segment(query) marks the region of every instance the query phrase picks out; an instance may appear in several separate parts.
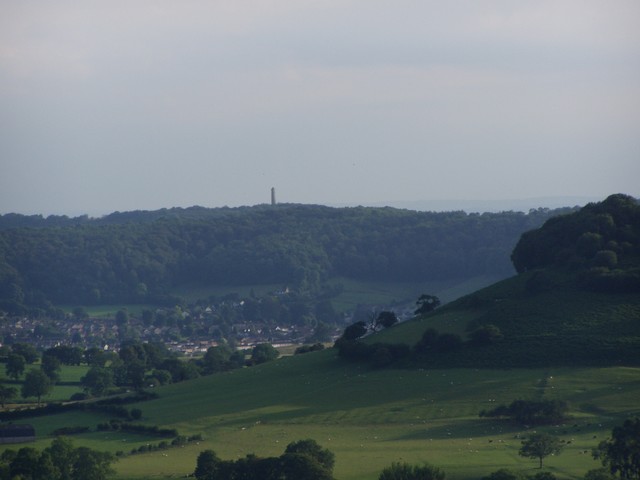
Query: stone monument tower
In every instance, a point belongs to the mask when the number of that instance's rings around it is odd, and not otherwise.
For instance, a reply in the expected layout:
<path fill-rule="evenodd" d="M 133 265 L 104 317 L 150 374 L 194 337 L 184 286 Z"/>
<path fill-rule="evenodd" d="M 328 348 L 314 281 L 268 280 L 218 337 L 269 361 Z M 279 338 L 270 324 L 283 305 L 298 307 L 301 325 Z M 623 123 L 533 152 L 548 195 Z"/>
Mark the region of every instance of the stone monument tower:
<path fill-rule="evenodd" d="M 273 186 L 271 189 L 271 205 L 276 205 L 276 200 L 275 189 Z"/>

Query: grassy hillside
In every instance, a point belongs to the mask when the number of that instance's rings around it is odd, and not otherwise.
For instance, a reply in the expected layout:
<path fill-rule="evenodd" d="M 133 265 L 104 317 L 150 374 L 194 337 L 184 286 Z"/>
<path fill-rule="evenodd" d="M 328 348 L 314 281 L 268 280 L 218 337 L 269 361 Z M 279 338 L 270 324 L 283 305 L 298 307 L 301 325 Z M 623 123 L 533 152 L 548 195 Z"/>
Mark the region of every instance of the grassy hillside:
<path fill-rule="evenodd" d="M 531 473 L 537 465 L 516 455 L 524 429 L 477 416 L 480 410 L 518 398 L 561 399 L 571 402 L 574 418 L 566 424 L 547 429 L 572 442 L 563 454 L 548 461 L 548 468 L 561 478 L 577 478 L 598 464 L 583 452 L 590 449 L 627 416 L 640 414 L 640 368 L 621 368 L 477 370 L 472 369 L 374 370 L 340 361 L 333 350 L 280 359 L 273 363 L 164 387 L 157 390 L 161 398 L 140 404 L 144 423 L 176 428 L 184 435 L 203 434 L 204 441 L 184 447 L 122 458 L 116 465 L 119 479 L 177 478 L 193 470 L 198 452 L 211 447 L 223 458 L 235 459 L 251 452 L 265 456 L 280 455 L 289 442 L 304 438 L 313 438 L 336 454 L 335 476 L 341 480 L 374 480 L 382 469 L 393 461 L 431 462 L 444 468 L 451 479 L 474 479 L 504 466 Z M 76 442 L 93 448 L 115 452 L 158 442 L 158 438 L 114 432 L 95 432 L 95 424 L 107 418 L 101 415 L 77 412 L 32 419 L 40 438 L 36 446 L 43 447 L 49 443 L 48 433 L 63 426 L 80 425 L 91 426 L 94 432 L 76 437 Z"/>
<path fill-rule="evenodd" d="M 369 338 L 368 342 L 379 342 L 415 344 L 427 328 L 434 328 L 439 331 L 457 333 L 466 338 L 470 332 L 481 326 L 490 324 L 498 327 L 505 338 L 487 347 L 463 349 L 428 359 L 429 365 L 448 366 L 489 366 L 494 367 L 566 365 L 637 365 L 640 361 L 640 296 L 635 293 L 607 293 L 587 291 L 576 287 L 572 273 L 557 269 L 530 272 L 505 280 L 451 303 L 427 316 L 406 322 Z"/>

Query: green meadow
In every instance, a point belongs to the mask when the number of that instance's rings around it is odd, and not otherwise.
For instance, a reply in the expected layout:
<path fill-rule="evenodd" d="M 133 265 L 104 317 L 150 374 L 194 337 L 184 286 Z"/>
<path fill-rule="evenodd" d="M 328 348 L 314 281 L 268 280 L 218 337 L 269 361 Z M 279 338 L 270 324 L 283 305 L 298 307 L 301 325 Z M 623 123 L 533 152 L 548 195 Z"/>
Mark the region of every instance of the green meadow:
<path fill-rule="evenodd" d="M 479 411 L 518 399 L 563 399 L 571 404 L 572 418 L 565 424 L 543 428 L 569 442 L 562 454 L 546 459 L 544 467 L 561 478 L 581 478 L 586 471 L 599 466 L 591 457 L 590 450 L 626 417 L 640 414 L 640 368 L 611 367 L 601 368 L 510 369 L 500 370 L 451 369 L 374 370 L 340 361 L 331 350 L 284 358 L 271 363 L 158 388 L 159 398 L 135 405 L 143 411 L 142 423 L 175 428 L 183 435 L 202 435 L 203 441 L 167 450 L 123 457 L 115 465 L 118 479 L 140 480 L 147 479 L 181 478 L 193 471 L 198 453 L 207 448 L 214 449 L 222 459 L 237 459 L 249 453 L 265 456 L 279 456 L 289 442 L 310 437 L 336 454 L 335 477 L 340 480 L 375 480 L 382 469 L 395 461 L 415 463 L 430 462 L 444 469 L 449 479 L 477 479 L 504 466 L 530 474 L 537 471 L 537 462 L 517 456 L 521 439 L 530 432 L 522 427 L 478 416 Z M 142 445 L 159 443 L 161 438 L 115 432 L 96 432 L 94 426 L 108 417 L 82 411 L 31 419 L 40 437 L 35 446 L 44 447 L 51 441 L 51 431 L 64 426 L 90 426 L 93 432 L 73 437 L 77 443 L 102 450 L 127 452 Z"/>
<path fill-rule="evenodd" d="M 64 366 L 61 368 L 59 381 L 54 385 L 49 395 L 42 398 L 44 402 L 55 402 L 68 400 L 73 394 L 82 392 L 80 381 L 81 377 L 85 375 L 89 368 L 86 364 L 78 366 Z M 24 375 L 17 381 L 9 380 L 5 371 L 6 364 L 2 363 L 0 366 L 1 377 L 6 385 L 17 389 L 17 397 L 11 402 L 20 403 L 29 403 L 34 400 L 33 398 L 23 399 L 20 395 L 22 383 Z M 39 364 L 26 365 L 25 373 L 31 369 L 41 369 Z"/>

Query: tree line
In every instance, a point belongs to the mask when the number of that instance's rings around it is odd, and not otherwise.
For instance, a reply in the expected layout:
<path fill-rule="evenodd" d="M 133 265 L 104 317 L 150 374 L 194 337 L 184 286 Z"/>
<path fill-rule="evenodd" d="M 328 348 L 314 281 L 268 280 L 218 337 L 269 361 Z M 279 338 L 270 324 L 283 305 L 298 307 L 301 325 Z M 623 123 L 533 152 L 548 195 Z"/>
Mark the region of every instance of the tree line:
<path fill-rule="evenodd" d="M 43 397 L 48 395 L 59 378 L 62 365 L 79 365 L 85 362 L 90 368 L 80 381 L 85 394 L 75 394 L 72 400 L 80 400 L 88 396 L 97 397 L 112 393 L 119 393 L 124 386 L 140 391 L 148 387 L 180 382 L 198 377 L 268 362 L 278 358 L 279 352 L 270 344 L 265 343 L 257 345 L 247 352 L 235 349 L 223 344 L 209 348 L 202 358 L 186 360 L 169 351 L 163 343 L 157 342 L 144 343 L 133 341 L 127 341 L 122 344 L 118 352 L 106 352 L 94 346 L 85 350 L 78 347 L 58 346 L 45 350 L 41 357 L 32 345 L 26 344 L 15 344 L 3 349 L 6 357 L 0 359 L 6 362 L 6 374 L 15 381 L 22 379 L 21 394 L 23 398 L 35 397 L 39 406 Z M 2 406 L 17 397 L 18 389 L 0 383 L 0 402 Z M 27 365 L 40 360 L 40 368 L 26 369 Z"/>
<path fill-rule="evenodd" d="M 27 480 L 104 480 L 114 472 L 111 465 L 116 458 L 109 453 L 97 451 L 87 447 L 75 447 L 70 439 L 63 437 L 58 437 L 52 441 L 51 445 L 40 452 L 32 447 L 24 447 L 16 451 L 9 449 L 4 451 L 0 457 L 0 480 L 22 479 Z"/>
<path fill-rule="evenodd" d="M 290 284 L 301 290 L 317 290 L 328 278 L 339 276 L 362 280 L 423 281 L 484 275 L 509 275 L 513 270 L 508 258 L 511 250 L 523 232 L 539 226 L 546 220 L 569 209 L 473 214 L 462 212 L 419 212 L 389 208 L 331 208 L 320 205 L 284 205 L 210 209 L 199 207 L 142 212 L 115 213 L 99 219 L 33 218 L 13 214 L 0 216 L 0 309 L 14 313 L 25 306 L 46 308 L 52 304 L 148 303 L 176 304 L 171 292 L 177 286 L 185 284 Z"/>

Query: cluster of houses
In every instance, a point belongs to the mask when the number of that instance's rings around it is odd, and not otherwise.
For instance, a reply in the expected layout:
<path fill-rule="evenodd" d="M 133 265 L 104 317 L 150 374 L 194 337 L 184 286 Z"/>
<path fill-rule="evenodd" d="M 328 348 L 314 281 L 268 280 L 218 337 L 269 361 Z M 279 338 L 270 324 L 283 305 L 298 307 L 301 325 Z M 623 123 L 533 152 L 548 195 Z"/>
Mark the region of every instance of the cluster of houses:
<path fill-rule="evenodd" d="M 225 299 L 220 304 L 201 305 L 189 307 L 160 308 L 154 311 L 146 311 L 139 315 L 130 315 L 123 310 L 106 315 L 90 316 L 81 307 L 59 318 L 11 316 L 0 311 L 0 344 L 27 343 L 43 350 L 59 345 L 74 345 L 82 348 L 97 347 L 107 350 L 117 350 L 122 341 L 131 339 L 143 342 L 163 342 L 171 350 L 189 356 L 200 354 L 223 339 L 233 341 L 238 348 L 250 348 L 260 343 L 270 343 L 275 346 L 299 345 L 314 337 L 316 322 L 299 322 L 292 325 L 286 325 L 276 319 L 263 320 L 255 312 L 255 304 L 261 305 L 262 299 L 252 299 L 254 315 L 250 315 L 244 301 L 236 297 Z M 361 305 L 351 314 L 337 319 L 337 324 L 331 326 L 329 332 L 324 324 L 323 339 L 315 337 L 314 341 L 321 340 L 335 340 L 347 325 L 357 320 L 370 320 L 372 313 L 386 308 Z M 413 315 L 413 304 L 394 309 L 400 321 L 405 320 Z M 287 287 L 271 293 L 272 297 L 285 304 L 291 292 Z"/>
<path fill-rule="evenodd" d="M 193 329 L 197 332 L 187 336 L 176 326 L 145 325 L 138 317 L 130 317 L 125 325 L 119 324 L 114 317 L 90 317 L 80 318 L 70 315 L 63 319 L 56 320 L 45 318 L 15 317 L 0 313 L 0 344 L 29 343 L 42 350 L 63 344 L 85 348 L 96 346 L 105 350 L 118 350 L 121 341 L 131 338 L 144 342 L 161 341 L 171 350 L 187 356 L 199 355 L 207 351 L 209 347 L 217 345 L 220 339 L 206 323 L 206 319 L 197 317 L 192 320 Z M 248 349 L 260 343 L 270 343 L 277 347 L 290 344 L 300 344 L 313 335 L 315 329 L 311 326 L 275 326 L 260 322 L 237 322 L 228 327 L 238 348 Z M 337 326 L 332 336 L 338 336 L 342 329 Z"/>

